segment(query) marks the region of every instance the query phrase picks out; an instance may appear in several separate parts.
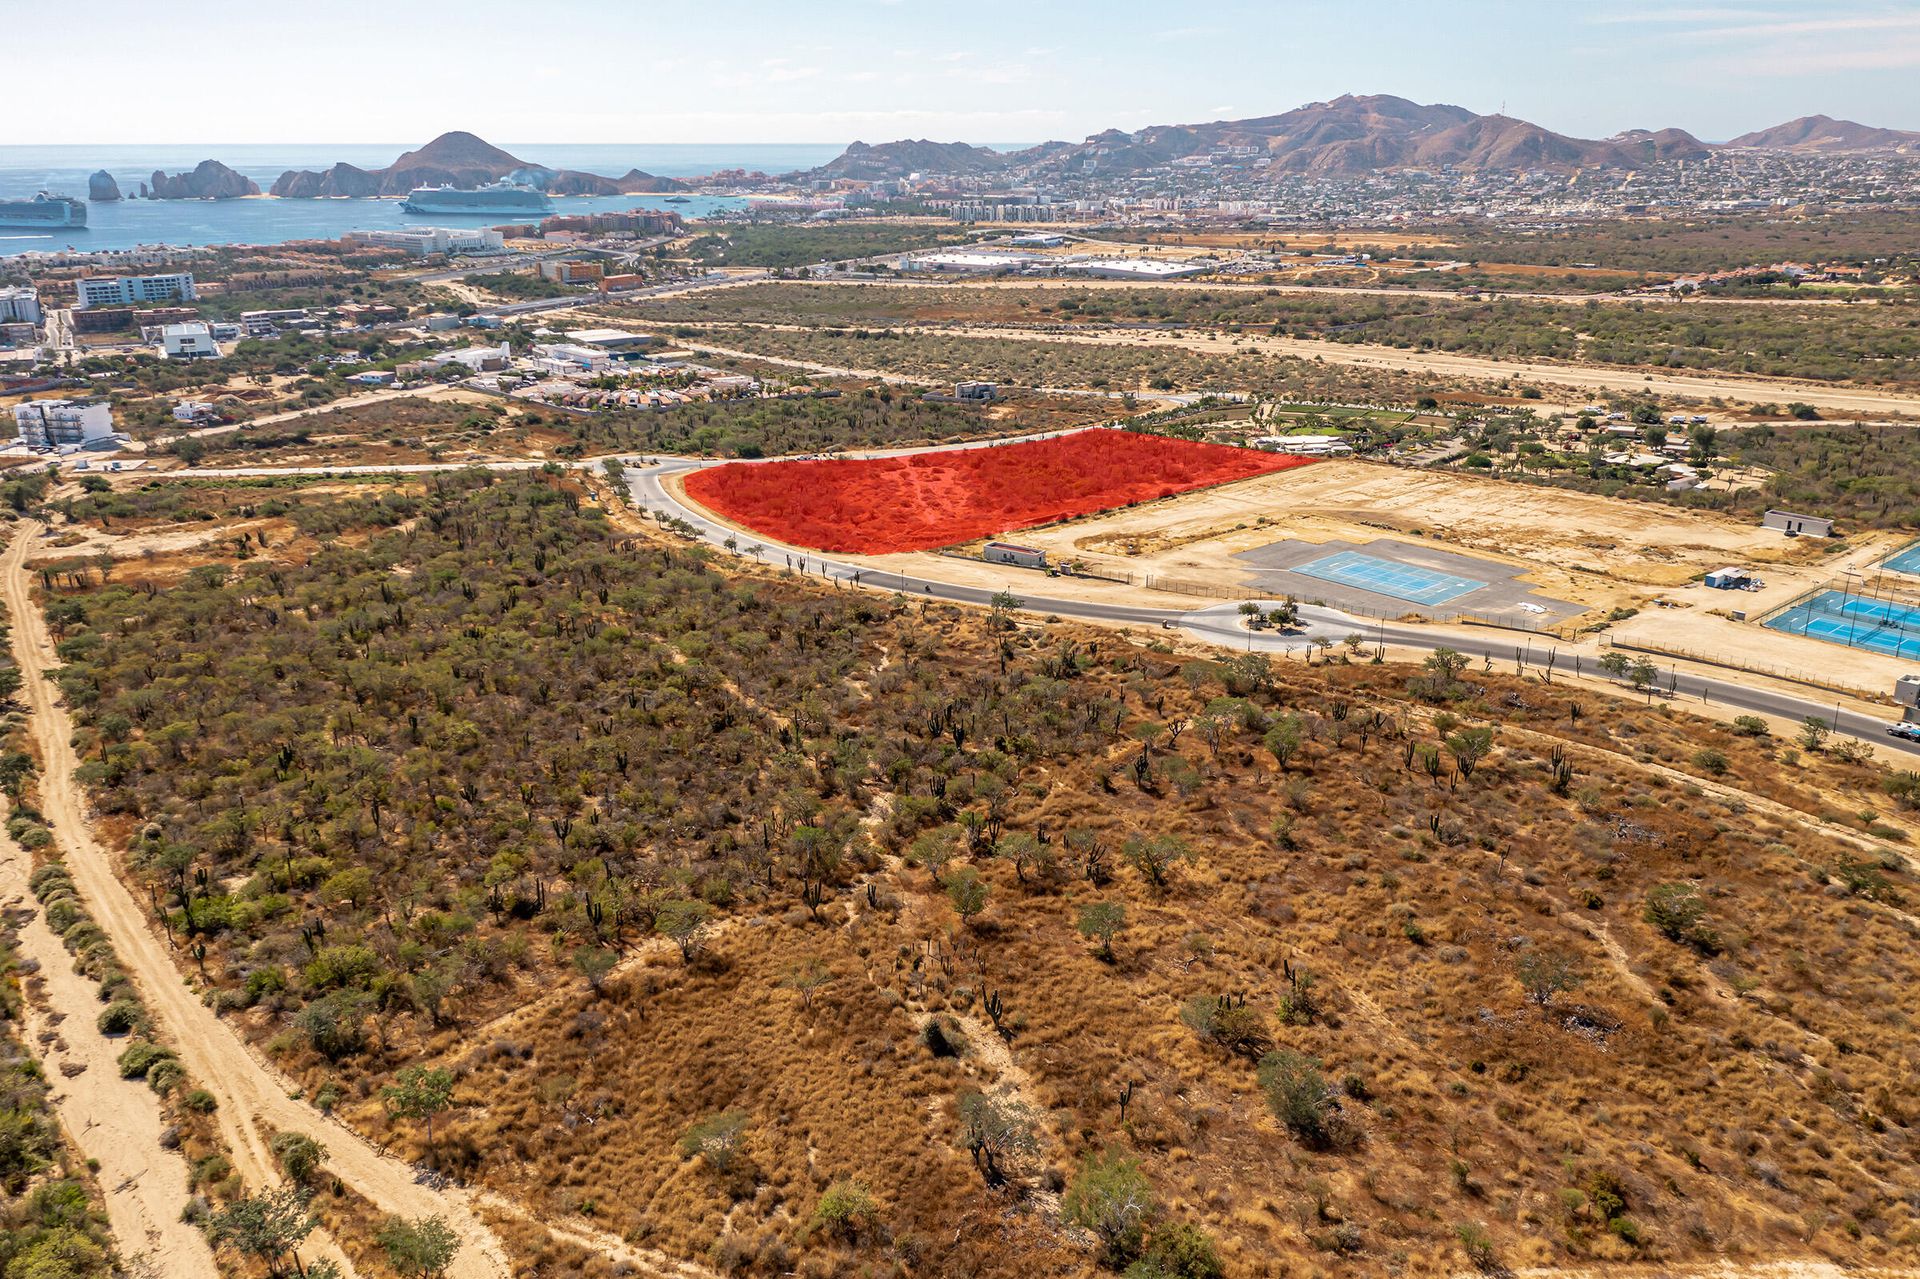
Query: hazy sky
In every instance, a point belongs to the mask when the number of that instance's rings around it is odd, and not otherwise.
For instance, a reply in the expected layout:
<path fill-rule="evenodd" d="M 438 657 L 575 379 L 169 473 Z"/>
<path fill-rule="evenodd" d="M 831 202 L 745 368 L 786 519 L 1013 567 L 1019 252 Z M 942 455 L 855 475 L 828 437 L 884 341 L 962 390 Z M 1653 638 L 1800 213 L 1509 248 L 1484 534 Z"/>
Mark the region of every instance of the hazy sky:
<path fill-rule="evenodd" d="M 622 0 L 441 0 L 437 3 L 265 0 L 93 0 L 81 7 L 5 0 L 0 19 L 11 61 L 27 52 L 28 97 L 0 116 L 0 143 L 413 142 L 456 127 L 502 142 L 835 142 L 924 136 L 992 143 L 1080 138 L 1098 129 L 1268 114 L 1346 93 L 1381 92 L 1511 114 L 1584 137 L 1673 124 L 1711 141 L 1816 111 L 1888 127 L 1920 128 L 1920 1 L 1767 0 L 1703 5 L 1637 0 L 992 0 L 717 0 L 657 6 Z M 32 50 L 48 51 L 47 75 L 32 74 Z"/>

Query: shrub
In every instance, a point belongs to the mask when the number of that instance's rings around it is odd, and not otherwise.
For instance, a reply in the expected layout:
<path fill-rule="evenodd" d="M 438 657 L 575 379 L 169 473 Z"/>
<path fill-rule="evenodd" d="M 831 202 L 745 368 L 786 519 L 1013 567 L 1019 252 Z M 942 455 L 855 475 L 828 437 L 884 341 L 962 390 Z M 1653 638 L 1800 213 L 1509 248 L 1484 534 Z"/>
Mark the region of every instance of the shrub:
<path fill-rule="evenodd" d="M 192 1089 L 181 1100 L 181 1106 L 196 1114 L 212 1114 L 218 1107 L 217 1098 L 206 1089 Z"/>
<path fill-rule="evenodd" d="M 325 1146 L 317 1140 L 305 1134 L 292 1131 L 282 1131 L 274 1134 L 270 1142 L 270 1148 L 283 1173 L 295 1183 L 308 1184 L 325 1163 L 328 1153 Z"/>
<path fill-rule="evenodd" d="M 1703 748 L 1693 753 L 1692 761 L 1695 766 L 1708 773 L 1717 776 L 1725 774 L 1729 767 L 1729 762 L 1725 754 L 1718 750 L 1710 748 Z"/>
<path fill-rule="evenodd" d="M 878 1215 L 877 1206 L 864 1182 L 850 1178 L 842 1178 L 833 1182 L 823 1191 L 811 1217 L 811 1228 L 833 1237 L 855 1239 L 874 1224 Z"/>
<path fill-rule="evenodd" d="M 718 1171 L 726 1173 L 738 1151 L 747 1121 L 746 1112 L 735 1110 L 711 1115 L 696 1122 L 683 1135 L 679 1146 L 682 1156 L 689 1159 L 704 1156 L 707 1162 Z"/>
<path fill-rule="evenodd" d="M 1718 934 L 1705 920 L 1705 906 L 1695 888 L 1684 883 L 1667 883 L 1658 885 L 1649 892 L 1642 918 L 1673 941 L 1685 943 L 1706 954 L 1716 953 L 1720 947 Z"/>
<path fill-rule="evenodd" d="M 1264 1016 L 1258 1009 L 1227 996 L 1198 995 L 1191 998 L 1183 1005 L 1180 1014 L 1182 1022 L 1202 1037 L 1233 1051 L 1254 1051 L 1266 1042 Z"/>
<path fill-rule="evenodd" d="M 174 1055 L 170 1049 L 150 1041 L 143 1040 L 129 1045 L 119 1056 L 117 1063 L 121 1076 L 129 1079 L 146 1078 L 151 1070 L 161 1062 L 172 1060 Z"/>
<path fill-rule="evenodd" d="M 144 1023 L 144 1012 L 140 1004 L 130 999 L 119 999 L 109 1004 L 97 1017 L 97 1029 L 104 1035 L 120 1035 L 130 1033 Z"/>
<path fill-rule="evenodd" d="M 1189 1223 L 1175 1221 L 1153 1229 L 1145 1255 L 1128 1267 L 1124 1279 L 1220 1279 L 1224 1272 L 1217 1250 L 1210 1236 L 1202 1229 Z"/>
<path fill-rule="evenodd" d="M 1062 1199 L 1062 1211 L 1069 1221 L 1092 1232 L 1100 1242 L 1103 1261 L 1114 1268 L 1124 1268 L 1140 1255 L 1148 1226 L 1158 1210 L 1151 1186 L 1136 1160 L 1115 1151 L 1086 1155 Z"/>
<path fill-rule="evenodd" d="M 186 1077 L 184 1069 L 177 1060 L 169 1059 L 155 1062 L 148 1070 L 147 1081 L 152 1091 L 162 1096 L 170 1094 Z"/>
<path fill-rule="evenodd" d="M 1770 729 L 1765 720 L 1757 716 L 1744 715 L 1735 717 L 1731 725 L 1731 731 L 1737 736 L 1757 738 L 1763 738 L 1770 735 Z"/>
<path fill-rule="evenodd" d="M 1319 1150 L 1349 1144 L 1355 1135 L 1342 1118 L 1337 1094 L 1322 1072 L 1318 1061 L 1290 1050 L 1279 1050 L 1262 1057 L 1257 1070 L 1257 1080 L 1275 1117 L 1302 1143 Z"/>

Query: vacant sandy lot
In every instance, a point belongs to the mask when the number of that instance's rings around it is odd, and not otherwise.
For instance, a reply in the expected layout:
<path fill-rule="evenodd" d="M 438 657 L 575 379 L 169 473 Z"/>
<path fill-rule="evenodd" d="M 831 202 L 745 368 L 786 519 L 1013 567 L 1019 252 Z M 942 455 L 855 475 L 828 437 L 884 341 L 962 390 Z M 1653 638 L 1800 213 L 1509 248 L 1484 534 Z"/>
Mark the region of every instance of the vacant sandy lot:
<path fill-rule="evenodd" d="M 1790 542 L 1755 526 L 1702 513 L 1444 473 L 1337 460 L 1021 536 L 1061 557 L 1152 573 L 1240 582 L 1247 568 L 1230 557 L 1283 538 L 1368 541 L 1383 534 L 1442 545 L 1533 569 L 1527 579 L 1545 593 L 1587 604 L 1618 603 L 1621 597 L 1680 585 L 1697 574 L 1730 563 L 1816 566 L 1825 549 L 1812 542 Z"/>

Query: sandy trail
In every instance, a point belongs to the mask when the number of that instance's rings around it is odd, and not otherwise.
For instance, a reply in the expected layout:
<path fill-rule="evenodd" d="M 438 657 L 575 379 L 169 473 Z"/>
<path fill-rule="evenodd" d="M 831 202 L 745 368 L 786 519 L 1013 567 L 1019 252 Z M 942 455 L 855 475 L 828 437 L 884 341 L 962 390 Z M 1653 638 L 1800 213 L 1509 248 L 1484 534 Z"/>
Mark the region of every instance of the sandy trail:
<path fill-rule="evenodd" d="M 275 1130 L 297 1130 L 317 1137 L 329 1148 L 329 1170 L 383 1212 L 415 1217 L 440 1214 L 462 1242 L 449 1274 L 457 1279 L 496 1279 L 512 1272 L 499 1241 L 476 1216 L 467 1192 L 421 1184 L 421 1173 L 401 1159 L 381 1154 L 356 1133 L 293 1097 L 295 1085 L 255 1055 L 238 1034 L 202 1003 L 174 965 L 166 944 L 147 926 L 146 913 L 117 875 L 112 856 L 93 836 L 75 774 L 78 762 L 71 744 L 72 724 L 47 675 L 58 666 L 45 622 L 33 599 L 26 559 L 44 526 L 23 520 L 2 562 L 6 603 L 12 615 L 12 644 L 45 770 L 42 779 L 42 804 L 80 893 L 97 922 L 107 931 L 162 1031 L 195 1082 L 217 1096 L 219 1126 L 236 1169 L 252 1187 L 275 1186 L 280 1176 L 267 1144 Z"/>
<path fill-rule="evenodd" d="M 74 970 L 72 957 L 45 921 L 29 890 L 30 858 L 12 839 L 0 834 L 0 908 L 25 910 L 30 916 L 18 929 L 18 953 L 40 965 L 40 983 L 26 982 L 24 1037 L 45 1068 L 53 1105 L 63 1128 L 83 1156 L 96 1161 L 113 1241 L 131 1275 L 140 1279 L 216 1273 L 213 1255 L 200 1229 L 181 1220 L 181 1211 L 190 1194 L 185 1156 L 160 1144 L 165 1124 L 158 1097 L 141 1081 L 121 1079 L 115 1062 L 126 1040 L 102 1035 L 95 1025 L 101 1006 L 94 983 Z"/>

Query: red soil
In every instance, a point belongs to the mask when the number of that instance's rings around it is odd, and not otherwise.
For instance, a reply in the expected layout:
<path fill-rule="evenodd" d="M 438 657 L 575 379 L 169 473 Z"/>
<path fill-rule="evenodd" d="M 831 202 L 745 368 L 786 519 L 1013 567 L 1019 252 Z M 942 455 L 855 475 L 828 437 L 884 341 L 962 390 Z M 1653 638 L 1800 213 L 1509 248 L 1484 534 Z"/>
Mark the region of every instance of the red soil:
<path fill-rule="evenodd" d="M 684 484 L 688 496 L 721 516 L 784 543 L 831 552 L 873 554 L 925 550 L 1288 469 L 1311 459 L 1108 429 L 991 447 L 940 451 L 886 459 L 734 463 L 690 473 Z"/>

